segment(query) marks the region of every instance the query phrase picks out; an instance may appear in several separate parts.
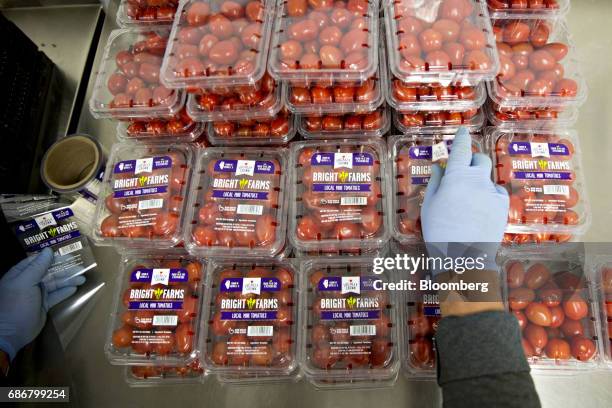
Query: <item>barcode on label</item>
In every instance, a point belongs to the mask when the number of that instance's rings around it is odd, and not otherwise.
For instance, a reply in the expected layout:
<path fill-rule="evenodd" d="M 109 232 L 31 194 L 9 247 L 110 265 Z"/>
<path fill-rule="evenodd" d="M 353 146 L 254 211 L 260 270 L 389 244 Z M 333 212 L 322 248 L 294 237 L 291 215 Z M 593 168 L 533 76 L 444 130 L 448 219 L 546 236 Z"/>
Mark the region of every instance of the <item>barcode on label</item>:
<path fill-rule="evenodd" d="M 250 337 L 268 337 L 273 335 L 273 326 L 249 326 L 247 329 L 247 336 Z"/>
<path fill-rule="evenodd" d="M 375 336 L 376 334 L 376 326 L 374 325 L 356 325 L 354 326 L 350 326 L 350 336 Z"/>
<path fill-rule="evenodd" d="M 239 204 L 237 207 L 237 214 L 250 215 L 262 215 L 263 213 L 263 206 L 259 205 L 253 205 Z"/>
<path fill-rule="evenodd" d="M 174 315 L 155 315 L 153 318 L 153 326 L 177 326 L 178 320 L 178 316 Z"/>
<path fill-rule="evenodd" d="M 42 230 L 50 226 L 58 225 L 57 224 L 52 214 L 48 213 L 47 213 L 34 218 L 34 220 L 39 228 L 41 230 Z"/>
<path fill-rule="evenodd" d="M 543 193 L 546 195 L 560 195 L 569 196 L 569 186 L 565 185 L 544 185 L 543 188 Z"/>
<path fill-rule="evenodd" d="M 364 197 L 341 197 L 341 203 L 339 203 L 343 206 L 363 206 L 367 205 L 367 197 L 363 196 Z"/>
<path fill-rule="evenodd" d="M 138 209 L 139 211 L 144 210 L 154 209 L 158 209 L 163 207 L 163 199 L 151 199 L 147 200 L 143 200 L 138 202 Z"/>
<path fill-rule="evenodd" d="M 82 249 L 82 243 L 79 241 L 77 241 L 73 243 L 59 248 L 58 252 L 59 252 L 60 256 L 63 256 Z"/>

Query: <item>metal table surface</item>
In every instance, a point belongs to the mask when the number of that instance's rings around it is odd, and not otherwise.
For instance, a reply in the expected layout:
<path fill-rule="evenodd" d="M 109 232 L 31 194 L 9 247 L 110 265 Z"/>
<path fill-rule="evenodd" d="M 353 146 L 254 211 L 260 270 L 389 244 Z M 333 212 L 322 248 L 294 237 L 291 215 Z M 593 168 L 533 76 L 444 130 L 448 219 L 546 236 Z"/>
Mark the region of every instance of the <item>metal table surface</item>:
<path fill-rule="evenodd" d="M 305 381 L 294 384 L 236 387 L 221 386 L 213 378 L 201 385 L 193 385 L 136 389 L 128 387 L 124 381 L 124 368 L 108 365 L 103 350 L 118 258 L 113 249 L 97 247 L 96 252 L 99 268 L 88 276 L 88 283 L 81 291 L 101 288 L 90 300 L 89 313 L 78 320 L 71 336 L 65 340 L 67 363 L 73 374 L 77 397 L 83 406 L 177 406 L 242 407 L 246 405 L 256 407 L 349 407 L 370 406 L 435 407 L 441 404 L 439 389 L 434 382 L 410 381 L 401 375 L 395 387 L 378 390 L 317 391 Z M 612 12 L 612 3 L 608 0 L 579 0 L 574 2 L 568 20 L 589 86 L 589 100 L 581 110 L 577 128 L 580 133 L 584 165 L 589 188 L 594 223 L 585 237 L 585 241 L 612 242 L 612 194 L 609 177 L 612 173 L 612 110 L 610 104 L 612 57 L 608 57 L 612 44 L 612 24 L 608 23 Z M 612 373 L 603 372 L 552 377 L 535 376 L 535 381 L 544 407 L 608 407 L 612 405 Z M 115 122 L 92 119 L 85 104 L 82 109 L 78 129 L 99 138 L 107 148 L 115 141 Z M 93 70 L 98 66 L 107 33 L 114 27 L 114 18 L 107 17 Z M 93 76 L 89 84 L 86 100 L 91 93 Z"/>

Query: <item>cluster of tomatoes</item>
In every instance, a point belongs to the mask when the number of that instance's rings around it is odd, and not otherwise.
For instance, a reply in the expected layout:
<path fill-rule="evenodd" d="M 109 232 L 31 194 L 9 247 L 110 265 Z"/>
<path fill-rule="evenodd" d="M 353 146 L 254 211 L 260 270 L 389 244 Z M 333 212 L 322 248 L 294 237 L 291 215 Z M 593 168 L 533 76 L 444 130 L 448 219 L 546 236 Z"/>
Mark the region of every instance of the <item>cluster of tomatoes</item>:
<path fill-rule="evenodd" d="M 478 113 L 478 109 L 470 109 L 472 110 L 460 111 L 418 111 L 402 113 L 398 113 L 398 123 L 407 128 L 415 127 L 432 126 L 438 127 L 445 126 L 457 126 L 470 124 L 470 122 Z"/>
<path fill-rule="evenodd" d="M 307 330 L 305 347 L 307 364 L 317 370 L 338 371 L 365 369 L 370 370 L 379 370 L 390 366 L 395 355 L 394 342 L 392 332 L 395 323 L 391 312 L 393 305 L 387 292 L 380 290 L 362 291 L 359 295 L 351 293 L 342 294 L 338 291 L 320 291 L 320 282 L 329 277 L 354 276 L 360 272 L 348 268 L 329 269 L 310 271 L 308 277 L 308 315 L 306 325 Z M 368 309 L 373 309 L 379 317 L 368 320 L 333 319 L 323 318 L 322 314 L 327 308 L 321 304 L 323 299 L 332 298 L 343 298 L 347 300 L 355 297 L 376 299 L 376 306 Z M 368 331 L 357 331 L 354 326 L 359 327 L 369 326 L 375 328 Z"/>
<path fill-rule="evenodd" d="M 176 379 L 198 378 L 204 374 L 204 370 L 198 359 L 186 365 L 173 367 L 153 366 L 133 366 L 129 367 L 130 373 L 133 379 L 140 380 L 152 380 L 157 379 L 161 380 Z"/>
<path fill-rule="evenodd" d="M 526 107 L 522 108 L 501 108 L 497 105 L 491 102 L 490 107 L 496 119 L 502 122 L 539 121 L 554 121 L 564 112 L 558 108 L 548 108 L 544 107 L 540 108 L 530 108 Z"/>
<path fill-rule="evenodd" d="M 263 24 L 265 3 L 261 0 L 253 0 L 244 4 L 234 1 L 214 2 L 191 0 L 182 5 L 181 19 L 169 61 L 170 75 L 175 78 L 238 75 L 250 75 L 256 70 L 255 60 L 264 47 L 263 41 L 266 37 Z"/>
<path fill-rule="evenodd" d="M 337 84 L 336 86 L 326 87 L 327 86 L 314 85 L 310 87 L 291 87 L 289 90 L 289 101 L 294 105 L 300 106 L 313 104 L 317 105 L 324 104 L 364 104 L 373 103 L 380 93 L 380 82 L 375 78 L 371 78 L 359 86 Z"/>
<path fill-rule="evenodd" d="M 183 152 L 178 152 L 171 148 L 159 149 L 153 155 L 170 157 L 172 161 L 172 168 L 155 170 L 147 175 L 168 175 L 169 184 L 166 192 L 135 197 L 116 197 L 116 191 L 111 190 L 104 200 L 103 214 L 108 214 L 101 221 L 98 227 L 100 236 L 105 238 L 156 239 L 166 240 L 171 238 L 178 232 L 185 200 L 187 184 L 189 176 L 189 164 Z M 131 173 L 114 173 L 110 178 L 110 185 L 114 184 L 116 180 L 136 177 L 133 172 Z M 162 200 L 162 205 L 154 208 L 142 208 L 141 202 L 150 200 Z"/>
<path fill-rule="evenodd" d="M 172 119 L 168 120 L 164 119 L 144 120 L 133 120 L 129 122 L 126 129 L 126 133 L 128 137 L 138 138 L 155 137 L 167 135 L 174 136 L 178 136 L 188 134 L 194 130 L 197 125 L 187 113 L 185 107 Z"/>
<path fill-rule="evenodd" d="M 469 0 L 443 0 L 439 7 L 437 16 L 433 21 L 415 16 L 413 12 L 414 5 L 412 0 L 403 0 L 394 2 L 392 14 L 397 26 L 395 41 L 399 55 L 399 70 L 408 73 L 416 71 L 465 69 L 482 71 L 490 69 L 493 65 L 492 57 L 488 53 L 487 32 L 475 26 L 473 21 L 475 10 L 473 2 Z"/>
<path fill-rule="evenodd" d="M 559 9 L 559 4 L 557 0 L 487 0 L 487 4 L 490 11 L 515 10 L 531 10 L 554 9 Z"/>
<path fill-rule="evenodd" d="M 346 131 L 348 132 L 361 130 L 371 132 L 379 131 L 385 127 L 386 114 L 383 107 L 370 113 L 335 115 L 332 114 L 320 116 L 305 116 L 301 118 L 302 122 L 302 128 L 311 133 L 321 132 L 339 132 Z"/>
<path fill-rule="evenodd" d="M 201 289 L 201 282 L 203 275 L 201 262 L 178 258 L 144 262 L 134 266 L 124 275 L 126 279 L 122 285 L 123 293 L 118 307 L 115 328 L 112 333 L 110 343 L 114 354 L 120 354 L 129 360 L 133 355 L 153 360 L 157 357 L 188 356 L 195 348 L 195 330 L 198 320 Z M 181 308 L 161 311 L 153 310 L 131 310 L 131 303 L 136 303 L 149 299 L 141 299 L 134 290 L 141 290 L 154 289 L 184 289 L 184 296 L 181 300 Z M 187 276 L 187 282 L 170 282 L 169 285 L 135 282 L 131 280 L 132 272 L 147 268 L 160 268 L 185 269 Z M 154 326 L 154 317 L 161 316 L 176 321 L 175 325 Z"/>
<path fill-rule="evenodd" d="M 293 117 L 288 113 L 286 109 L 282 109 L 273 119 L 263 119 L 232 122 L 214 122 L 212 126 L 212 138 L 227 139 L 271 138 L 276 139 L 280 139 L 284 138 L 290 133 Z"/>
<path fill-rule="evenodd" d="M 498 98 L 555 96 L 572 98 L 578 96 L 578 84 L 574 79 L 567 77 L 565 68 L 562 62 L 568 53 L 569 48 L 566 44 L 559 42 L 550 42 L 551 29 L 550 24 L 544 20 L 495 20 L 494 26 L 500 62 L 500 68 L 494 89 Z"/>
<path fill-rule="evenodd" d="M 597 352 L 592 325 L 593 312 L 588 303 L 587 283 L 583 276 L 566 270 L 555 272 L 551 271 L 550 264 L 546 262 L 532 262 L 510 261 L 505 266 L 508 288 L 508 303 L 511 311 L 517 319 L 522 333 L 522 343 L 526 357 L 531 358 L 545 357 L 556 360 L 567 360 L 573 358 L 583 362 L 591 360 Z"/>
<path fill-rule="evenodd" d="M 295 362 L 296 357 L 295 353 L 296 343 L 294 326 L 297 319 L 297 301 L 294 281 L 295 275 L 293 270 L 284 266 L 256 266 L 249 267 L 231 267 L 227 269 L 221 268 L 212 274 L 212 294 L 208 319 L 208 330 L 205 342 L 205 358 L 212 369 L 225 367 L 240 368 L 256 367 L 261 368 L 280 369 L 287 368 Z M 275 299 L 277 307 L 266 309 L 274 315 L 273 319 L 244 318 L 236 320 L 223 318 L 225 312 L 257 312 L 257 306 L 247 309 L 231 307 L 223 307 L 224 301 L 243 298 L 245 304 L 250 300 L 262 301 Z M 274 291 L 266 291 L 262 290 L 260 294 L 223 291 L 227 280 L 242 278 L 275 278 L 280 286 Z"/>
<path fill-rule="evenodd" d="M 125 0 L 125 13 L 129 20 L 146 22 L 167 23 L 171 23 L 178 7 L 178 0 Z"/>
<path fill-rule="evenodd" d="M 475 87 L 456 85 L 446 86 L 431 84 L 408 84 L 396 78 L 392 82 L 392 91 L 391 96 L 396 100 L 398 105 L 408 102 L 432 102 L 439 101 L 439 102 L 475 100 L 477 95 Z"/>
<path fill-rule="evenodd" d="M 407 328 L 408 334 L 408 362 L 409 366 L 419 370 L 434 370 L 436 366 L 436 356 L 433 339 L 438 322 L 441 318 L 440 315 L 430 315 L 425 313 L 425 304 L 422 302 L 408 302 Z M 433 308 L 437 308 L 436 304 Z"/>

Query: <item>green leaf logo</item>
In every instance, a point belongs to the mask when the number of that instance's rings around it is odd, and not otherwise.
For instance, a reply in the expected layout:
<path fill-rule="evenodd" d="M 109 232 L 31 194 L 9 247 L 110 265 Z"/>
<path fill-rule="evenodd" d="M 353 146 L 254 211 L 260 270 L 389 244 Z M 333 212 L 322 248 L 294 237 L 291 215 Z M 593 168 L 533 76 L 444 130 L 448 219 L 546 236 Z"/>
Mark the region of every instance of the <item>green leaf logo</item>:
<path fill-rule="evenodd" d="M 351 296 L 347 298 L 346 302 L 349 309 L 353 309 L 355 307 L 356 303 L 356 298 L 352 296 Z"/>
<path fill-rule="evenodd" d="M 248 182 L 246 178 L 245 180 L 244 178 L 239 181 L 239 185 L 240 189 L 244 189 L 246 186 Z"/>
<path fill-rule="evenodd" d="M 163 290 L 160 288 L 156 288 L 153 293 L 156 299 L 159 300 L 161 297 L 163 293 Z"/>
<path fill-rule="evenodd" d="M 48 230 L 48 234 L 52 237 L 55 237 L 57 234 L 57 228 L 55 227 L 53 227 Z"/>
<path fill-rule="evenodd" d="M 246 305 L 248 309 L 253 309 L 255 305 L 256 302 L 254 298 L 248 298 L 246 301 Z"/>
<path fill-rule="evenodd" d="M 146 185 L 147 177 L 145 176 L 141 176 L 140 178 L 139 176 L 138 182 L 141 187 L 144 187 Z"/>

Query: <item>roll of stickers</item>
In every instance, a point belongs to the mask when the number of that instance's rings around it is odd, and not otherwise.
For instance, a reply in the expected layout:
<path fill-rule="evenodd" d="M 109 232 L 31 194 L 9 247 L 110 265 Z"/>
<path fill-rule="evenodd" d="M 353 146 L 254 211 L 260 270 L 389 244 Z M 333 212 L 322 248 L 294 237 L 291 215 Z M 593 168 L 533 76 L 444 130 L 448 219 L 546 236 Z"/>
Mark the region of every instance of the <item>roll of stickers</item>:
<path fill-rule="evenodd" d="M 58 193 L 72 195 L 74 199 L 76 195 L 80 195 L 90 201 L 95 203 L 98 197 L 106 163 L 106 157 L 99 143 L 89 135 L 75 134 L 61 139 L 54 143 L 46 152 L 41 162 L 41 177 L 44 183 L 52 190 Z"/>

